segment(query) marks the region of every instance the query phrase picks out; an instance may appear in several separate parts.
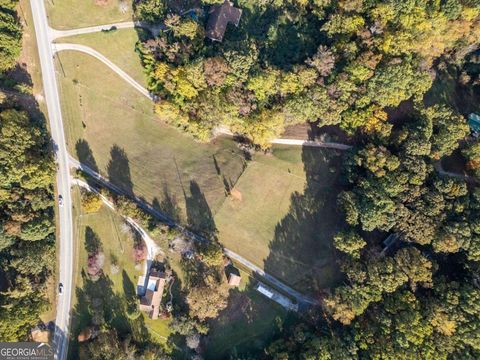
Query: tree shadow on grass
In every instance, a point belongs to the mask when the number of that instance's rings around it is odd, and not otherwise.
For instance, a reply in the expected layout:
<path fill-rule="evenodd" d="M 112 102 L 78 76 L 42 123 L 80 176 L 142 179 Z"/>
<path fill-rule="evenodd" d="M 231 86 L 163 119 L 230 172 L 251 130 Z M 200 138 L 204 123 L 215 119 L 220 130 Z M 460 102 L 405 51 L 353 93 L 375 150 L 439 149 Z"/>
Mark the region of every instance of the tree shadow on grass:
<path fill-rule="evenodd" d="M 284 324 L 291 321 L 295 318 L 295 314 L 289 313 L 279 305 L 258 293 L 254 288 L 255 282 L 252 278 L 243 290 L 231 289 L 226 308 L 220 312 L 218 316 L 209 322 L 210 331 L 205 341 L 206 349 L 205 358 L 212 359 L 243 358 L 252 358 L 261 353 L 270 340 L 280 332 Z M 242 281 L 249 281 L 249 279 L 242 279 Z"/>
<path fill-rule="evenodd" d="M 91 227 L 87 226 L 85 229 L 85 248 L 88 254 L 94 254 L 101 250 L 102 246 L 101 240 Z"/>
<path fill-rule="evenodd" d="M 179 206 L 177 201 L 176 196 L 169 191 L 168 186 L 166 182 L 164 182 L 162 191 L 163 193 L 163 197 L 161 201 L 160 201 L 155 197 L 152 202 L 152 207 L 157 210 L 167 215 L 171 219 L 175 222 L 179 222 L 182 217 L 182 212 Z"/>
<path fill-rule="evenodd" d="M 335 253 L 332 241 L 334 235 L 342 225 L 341 217 L 336 210 L 336 204 L 337 196 L 341 189 L 338 167 L 341 163 L 341 157 L 333 150 L 310 148 L 305 147 L 302 152 L 302 158 L 306 175 L 306 184 L 303 194 L 297 193 L 292 194 L 289 213 L 277 224 L 273 240 L 269 243 L 270 253 L 264 263 L 264 270 L 280 279 L 289 285 L 305 293 L 316 294 L 323 288 L 331 286 L 338 280 L 340 275 L 335 264 Z"/>
<path fill-rule="evenodd" d="M 115 328 L 121 336 L 127 336 L 130 332 L 130 328 L 127 317 L 125 315 L 124 300 L 113 291 L 113 283 L 109 277 L 103 274 L 95 281 L 91 279 L 82 269 L 81 273 L 83 286 L 76 288 L 76 292 L 77 302 L 73 310 L 73 322 L 70 354 L 74 359 L 79 355 L 78 351 L 79 345 L 77 341 L 77 337 L 81 331 L 87 327 L 93 326 L 98 327 L 105 325 Z"/>
<path fill-rule="evenodd" d="M 225 193 L 226 195 L 230 194 L 231 191 L 234 185 L 232 180 L 226 177 L 224 173 L 222 172 L 215 155 L 212 155 L 214 163 L 214 166 L 216 170 L 218 176 L 222 178 L 222 180 L 224 187 Z"/>
<path fill-rule="evenodd" d="M 424 101 L 427 106 L 431 106 L 437 103 L 443 103 L 447 104 L 465 116 L 471 113 L 479 110 L 480 96 L 480 88 L 477 86 L 472 86 L 471 84 L 463 85 L 458 81 L 461 73 L 457 66 L 448 66 L 445 70 L 439 71 L 430 90 L 425 94 Z"/>
<path fill-rule="evenodd" d="M 204 236 L 210 239 L 215 239 L 217 232 L 217 230 L 212 212 L 204 195 L 196 181 L 192 180 L 190 182 L 190 195 L 186 199 L 187 224 L 193 230 L 200 233 Z"/>
<path fill-rule="evenodd" d="M 138 314 L 138 301 L 134 285 L 124 269 L 122 272 L 122 282 L 125 299 L 126 311 L 129 317 L 129 323 L 133 339 L 138 343 L 145 343 L 149 341 L 150 336 L 146 327 L 142 316 L 132 318 L 132 314 Z"/>
<path fill-rule="evenodd" d="M 110 150 L 110 154 L 111 158 L 107 166 L 107 170 L 109 181 L 114 184 L 120 187 L 129 195 L 133 195 L 133 184 L 131 179 L 131 175 L 128 157 L 124 149 L 115 144 L 114 144 Z"/>
<path fill-rule="evenodd" d="M 99 171 L 98 166 L 93 155 L 92 149 L 91 149 L 89 144 L 86 140 L 82 139 L 79 139 L 75 145 L 76 152 L 78 159 L 81 163 L 86 165 L 93 170 L 98 173 Z"/>
<path fill-rule="evenodd" d="M 123 286 L 124 294 L 114 292 L 114 282 L 107 276 L 103 274 L 95 281 L 91 280 L 89 276 L 82 270 L 81 274 L 82 278 L 83 286 L 76 288 L 76 292 L 77 302 L 72 312 L 73 323 L 71 344 L 69 348 L 69 358 L 78 358 L 79 350 L 79 345 L 77 337 L 81 331 L 87 327 L 93 326 L 98 327 L 106 326 L 116 330 L 120 338 L 124 339 L 130 337 L 138 346 L 146 346 L 150 340 L 150 336 L 146 327 L 142 315 L 133 319 L 128 316 L 129 312 L 129 306 L 137 306 L 135 288 L 128 275 L 124 270 L 122 274 Z"/>

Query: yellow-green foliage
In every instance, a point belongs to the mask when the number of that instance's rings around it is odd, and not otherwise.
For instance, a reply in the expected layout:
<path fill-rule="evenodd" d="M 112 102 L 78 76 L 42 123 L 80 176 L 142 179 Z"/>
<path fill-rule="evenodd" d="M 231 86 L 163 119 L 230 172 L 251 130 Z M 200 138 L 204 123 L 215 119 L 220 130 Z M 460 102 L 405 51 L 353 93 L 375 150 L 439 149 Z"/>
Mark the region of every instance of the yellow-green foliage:
<path fill-rule="evenodd" d="M 85 190 L 82 190 L 81 195 L 81 200 L 82 208 L 85 213 L 94 213 L 98 211 L 99 211 L 103 204 L 103 202 L 99 194 Z"/>

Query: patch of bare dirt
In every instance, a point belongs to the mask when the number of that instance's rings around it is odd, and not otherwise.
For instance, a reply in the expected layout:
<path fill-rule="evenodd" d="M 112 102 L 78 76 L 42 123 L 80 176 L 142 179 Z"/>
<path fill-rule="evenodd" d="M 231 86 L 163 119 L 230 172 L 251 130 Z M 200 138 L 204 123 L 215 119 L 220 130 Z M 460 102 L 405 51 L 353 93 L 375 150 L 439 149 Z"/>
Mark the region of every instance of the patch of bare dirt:
<path fill-rule="evenodd" d="M 230 191 L 230 196 L 233 200 L 242 202 L 242 194 L 238 189 L 234 188 Z"/>
<path fill-rule="evenodd" d="M 110 0 L 94 0 L 94 4 L 98 6 L 107 6 L 110 2 Z"/>

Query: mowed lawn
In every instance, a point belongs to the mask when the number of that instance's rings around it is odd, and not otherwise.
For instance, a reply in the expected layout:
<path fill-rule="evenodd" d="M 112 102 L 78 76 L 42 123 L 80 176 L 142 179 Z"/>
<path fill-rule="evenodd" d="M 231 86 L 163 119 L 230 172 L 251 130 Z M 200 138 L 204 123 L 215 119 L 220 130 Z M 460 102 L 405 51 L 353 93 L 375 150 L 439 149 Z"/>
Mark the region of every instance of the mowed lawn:
<path fill-rule="evenodd" d="M 127 21 L 132 20 L 132 0 L 56 0 L 50 1 L 44 0 L 46 4 L 47 13 L 49 21 L 49 25 L 53 28 L 58 29 L 70 29 Z"/>
<path fill-rule="evenodd" d="M 135 51 L 135 46 L 139 36 L 134 28 L 130 29 L 120 29 L 110 32 L 99 32 L 79 35 L 57 39 L 56 42 L 61 43 L 74 43 L 88 46 L 99 52 L 110 60 L 143 86 L 146 87 L 146 80 L 140 58 Z"/>
<path fill-rule="evenodd" d="M 338 281 L 339 273 L 335 264 L 332 237 L 340 226 L 340 216 L 336 211 L 336 198 L 340 188 L 338 181 L 341 157 L 336 151 L 314 148 L 286 147 L 275 147 L 271 155 L 256 155 L 236 184 L 233 195 L 227 199 L 215 217 L 220 240 L 226 247 L 238 253 L 269 273 L 277 277 L 298 290 L 313 293 Z"/>
<path fill-rule="evenodd" d="M 99 307 L 104 309 L 105 320 L 121 334 L 131 333 L 136 339 L 165 343 L 165 339 L 170 335 L 168 320 L 150 320 L 143 314 L 138 318 L 134 320 L 128 318 L 126 309 L 128 300 L 136 299 L 135 293 L 138 276 L 143 274 L 143 263 L 136 267 L 133 255 L 133 236 L 125 230 L 123 219 L 107 207 L 103 206 L 98 213 L 86 214 L 81 211 L 79 189 L 74 187 L 73 191 L 74 207 L 74 224 L 75 252 L 75 287 L 73 293 L 72 340 L 70 344 L 71 354 L 75 359 L 78 352 L 78 344 L 76 339 L 80 331 L 86 327 L 92 325 L 92 319 L 89 306 L 94 303 Z M 88 254 L 85 248 L 86 241 L 91 241 L 96 238 L 105 257 L 103 268 L 103 274 L 97 281 L 93 281 L 86 275 Z M 117 263 L 118 272 L 112 271 L 111 263 Z"/>
<path fill-rule="evenodd" d="M 204 217 L 208 223 L 211 212 L 215 213 L 225 200 L 225 187 L 224 180 L 234 184 L 243 171 L 245 163 L 242 153 L 231 139 L 218 139 L 212 144 L 202 144 L 174 129 L 161 123 L 154 115 L 151 101 L 140 94 L 102 63 L 86 54 L 70 51 L 63 51 L 58 54 L 57 65 L 65 130 L 70 153 L 108 177 L 115 183 L 185 223 L 200 223 Z"/>

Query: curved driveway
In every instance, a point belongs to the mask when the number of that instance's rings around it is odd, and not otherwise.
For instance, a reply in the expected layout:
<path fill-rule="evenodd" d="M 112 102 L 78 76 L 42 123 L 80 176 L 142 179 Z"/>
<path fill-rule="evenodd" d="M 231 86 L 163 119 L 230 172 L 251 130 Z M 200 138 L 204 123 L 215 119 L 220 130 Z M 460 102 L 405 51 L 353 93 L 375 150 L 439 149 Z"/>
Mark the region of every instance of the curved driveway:
<path fill-rule="evenodd" d="M 74 29 L 64 30 L 58 30 L 51 28 L 50 29 L 51 41 L 57 38 L 66 37 L 84 34 L 99 32 L 109 30 L 113 27 L 118 29 L 133 28 L 137 25 L 131 20 L 130 22 L 126 22 L 107 24 L 95 26 Z"/>
<path fill-rule="evenodd" d="M 141 85 L 119 67 L 103 55 L 97 51 L 87 46 L 78 44 L 62 43 L 57 43 L 52 45 L 54 51 L 57 52 L 66 50 L 70 50 L 82 52 L 96 58 L 102 62 L 115 72 L 138 91 L 145 96 L 151 99 L 151 96 L 148 90 Z"/>

